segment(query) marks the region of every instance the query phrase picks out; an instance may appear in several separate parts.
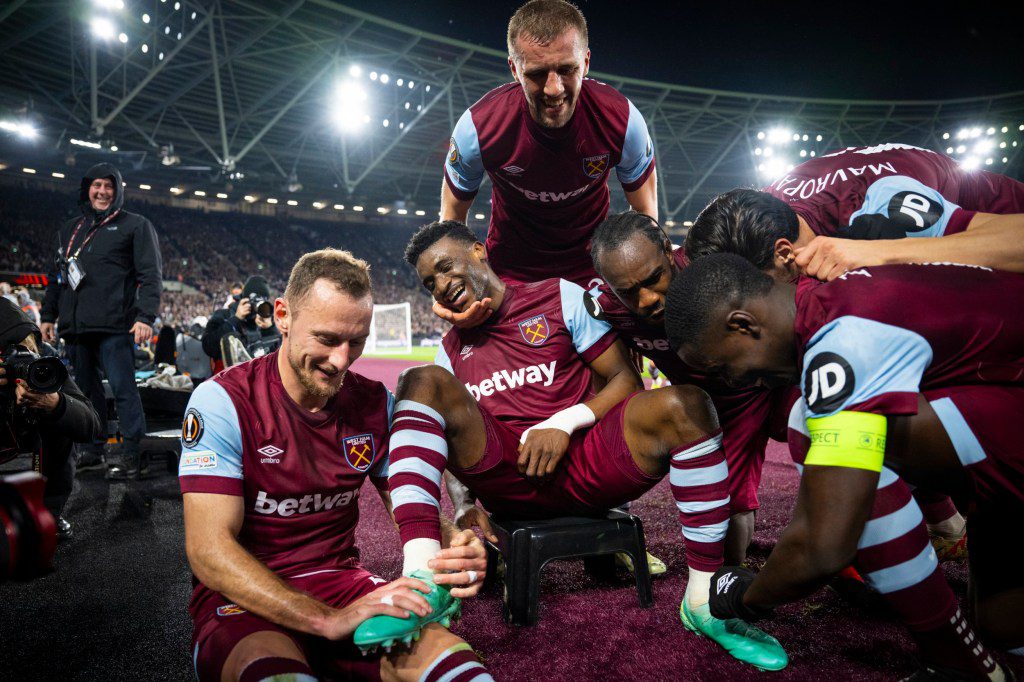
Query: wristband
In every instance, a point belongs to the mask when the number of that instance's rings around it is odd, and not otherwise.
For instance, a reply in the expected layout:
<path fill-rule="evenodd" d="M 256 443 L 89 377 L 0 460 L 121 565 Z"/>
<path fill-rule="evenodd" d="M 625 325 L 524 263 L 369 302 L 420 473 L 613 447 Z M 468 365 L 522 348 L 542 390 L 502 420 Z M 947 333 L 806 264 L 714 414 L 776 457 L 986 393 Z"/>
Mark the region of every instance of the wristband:
<path fill-rule="evenodd" d="M 592 426 L 596 421 L 596 416 L 586 404 L 580 403 L 560 411 L 543 421 L 527 429 L 521 436 L 521 443 L 525 442 L 527 436 L 531 430 L 540 429 L 555 429 L 563 431 L 570 436 L 578 429 Z"/>
<path fill-rule="evenodd" d="M 713 575 L 711 580 L 710 609 L 712 616 L 724 620 L 732 618 L 739 618 L 749 623 L 771 615 L 773 609 L 747 606 L 742 599 L 757 575 L 753 572 L 741 567 L 721 567 Z"/>

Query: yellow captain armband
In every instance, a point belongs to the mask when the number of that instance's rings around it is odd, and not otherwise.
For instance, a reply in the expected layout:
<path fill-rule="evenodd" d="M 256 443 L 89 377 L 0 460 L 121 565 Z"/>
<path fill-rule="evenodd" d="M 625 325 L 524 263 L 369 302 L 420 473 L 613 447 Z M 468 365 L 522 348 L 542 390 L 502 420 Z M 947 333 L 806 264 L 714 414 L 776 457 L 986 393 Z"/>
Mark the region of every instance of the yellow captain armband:
<path fill-rule="evenodd" d="M 806 419 L 811 443 L 804 465 L 815 465 L 834 466 L 863 469 L 878 472 L 882 469 L 885 451 L 887 427 L 887 418 L 883 415 L 862 412 L 842 411 L 830 416 Z"/>

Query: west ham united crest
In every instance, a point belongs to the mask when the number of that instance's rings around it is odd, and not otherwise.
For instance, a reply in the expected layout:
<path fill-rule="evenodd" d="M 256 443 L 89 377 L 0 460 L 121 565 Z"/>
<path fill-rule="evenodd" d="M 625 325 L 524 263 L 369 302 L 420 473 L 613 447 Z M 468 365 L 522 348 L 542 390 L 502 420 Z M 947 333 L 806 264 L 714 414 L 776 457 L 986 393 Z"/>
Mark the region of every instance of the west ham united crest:
<path fill-rule="evenodd" d="M 608 166 L 610 155 L 607 153 L 599 155 L 583 158 L 583 168 L 584 174 L 591 178 L 598 178 L 602 176 L 606 170 Z"/>
<path fill-rule="evenodd" d="M 370 466 L 373 461 L 375 454 L 375 447 L 372 434 L 364 434 L 360 435 L 347 437 L 342 440 L 342 445 L 346 460 L 355 470 L 362 472 L 366 471 Z"/>
<path fill-rule="evenodd" d="M 518 323 L 519 329 L 524 340 L 531 345 L 536 346 L 540 346 L 545 342 L 549 335 L 549 326 L 545 315 L 542 314 L 522 321 Z"/>

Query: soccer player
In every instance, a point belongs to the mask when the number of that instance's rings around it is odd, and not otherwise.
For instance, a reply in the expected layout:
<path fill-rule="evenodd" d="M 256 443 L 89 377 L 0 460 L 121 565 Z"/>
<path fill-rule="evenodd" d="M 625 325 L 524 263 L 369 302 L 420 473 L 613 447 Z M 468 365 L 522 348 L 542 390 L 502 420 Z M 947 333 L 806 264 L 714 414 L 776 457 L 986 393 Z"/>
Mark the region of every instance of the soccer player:
<path fill-rule="evenodd" d="M 694 384 L 709 392 L 723 429 L 723 445 L 729 469 L 729 487 L 731 515 L 726 541 L 725 562 L 738 565 L 743 562 L 754 531 L 755 510 L 759 507 L 757 495 L 766 447 L 774 415 L 778 424 L 773 436 L 785 441 L 785 416 L 794 398 L 790 389 L 774 391 L 756 387 L 736 388 L 709 377 L 683 362 L 670 347 L 664 327 L 665 296 L 674 275 L 690 263 L 684 248 L 675 248 L 654 218 L 634 211 L 611 215 L 597 228 L 591 248 L 594 267 L 605 282 L 584 295 L 587 310 L 595 317 L 610 324 L 625 343 L 655 363 L 672 384 Z"/>
<path fill-rule="evenodd" d="M 672 344 L 688 362 L 739 383 L 800 384 L 803 393 L 789 420 L 803 446 L 802 479 L 793 518 L 760 574 L 733 567 L 716 573 L 712 607 L 717 616 L 753 618 L 768 615 L 773 607 L 807 596 L 850 562 L 863 566 L 877 561 L 877 551 L 898 540 L 904 561 L 880 570 L 861 570 L 867 580 L 915 619 L 915 637 L 928 668 L 948 668 L 951 679 L 1001 679 L 1003 673 L 976 637 L 948 590 L 919 579 L 939 573 L 935 556 L 922 533 L 907 533 L 922 520 L 914 505 L 892 506 L 883 514 L 872 508 L 877 489 L 897 477 L 939 488 L 968 509 L 973 607 L 977 630 L 988 644 L 1024 653 L 1024 575 L 1016 568 L 1024 557 L 1016 543 L 1006 542 L 1005 530 L 1024 519 L 1024 458 L 1013 426 L 1024 412 L 1024 330 L 1019 313 L 1024 307 L 1024 276 L 977 267 L 945 264 L 882 266 L 852 271 L 826 285 L 806 278 L 797 283 L 776 282 L 736 254 L 717 254 L 697 260 L 673 281 L 668 296 L 666 326 Z"/>
<path fill-rule="evenodd" d="M 435 365 L 408 369 L 399 381 L 390 455 L 390 487 L 405 554 L 405 572 L 423 567 L 439 548 L 438 514 L 442 474 L 446 469 L 491 511 L 524 519 L 599 513 L 640 497 L 668 473 L 686 541 L 689 581 L 679 612 L 687 628 L 713 639 L 736 658 L 765 669 L 782 669 L 788 660 L 778 642 L 742 622 L 711 619 L 706 606 L 710 574 L 720 565 L 729 515 L 728 472 L 716 416 L 703 391 L 686 385 L 645 392 L 625 349 L 609 326 L 585 312 L 582 288 L 566 280 L 550 279 L 527 285 L 505 284 L 487 264 L 484 246 L 463 223 L 443 220 L 423 227 L 408 244 L 406 256 L 435 300 L 459 312 L 488 297 L 495 312 L 486 323 L 471 329 L 454 328 L 444 337 Z M 591 379 L 596 375 L 602 388 L 594 393 Z"/>
<path fill-rule="evenodd" d="M 849 148 L 804 162 L 761 191 L 737 189 L 720 196 L 701 212 L 687 236 L 687 252 L 695 259 L 712 252 L 739 253 L 763 270 L 796 271 L 823 280 L 833 280 L 847 270 L 874 265 L 915 262 L 956 262 L 1024 272 L 1024 183 L 986 171 L 964 171 L 954 160 L 936 152 L 901 144 L 885 144 L 876 146 Z"/>
<path fill-rule="evenodd" d="M 424 572 L 389 583 L 360 566 L 354 541 L 360 487 L 369 474 L 389 511 L 387 441 L 394 396 L 382 385 L 347 370 L 360 354 L 370 329 L 372 302 L 367 264 L 344 251 L 326 249 L 302 256 L 293 269 L 283 298 L 276 299 L 274 317 L 284 339 L 278 351 L 226 370 L 200 385 L 191 397 L 184 421 L 179 476 L 184 498 L 186 550 L 195 578 L 189 609 L 193 622 L 193 658 L 198 680 L 314 680 L 316 675 L 395 680 L 492 680 L 467 644 L 437 623 L 447 623 L 460 598 L 477 593 L 486 562 L 483 546 L 470 531 L 459 532 L 442 522 L 449 548 L 440 552 Z M 411 649 L 364 657 L 352 645 L 353 633 L 367 618 L 380 614 L 430 623 Z M 395 641 L 360 641 L 362 645 Z"/>
<path fill-rule="evenodd" d="M 492 182 L 491 215 L 486 244 L 490 265 L 502 279 L 514 283 L 533 282 L 558 276 L 589 288 L 596 277 L 588 252 L 590 237 L 609 209 L 608 177 L 613 167 L 629 204 L 639 211 L 657 217 L 656 181 L 653 146 L 644 119 L 634 105 L 612 87 L 586 77 L 590 61 L 587 24 L 580 10 L 564 0 L 531 0 L 516 11 L 508 25 L 509 66 L 514 81 L 488 92 L 462 115 L 454 129 L 444 169 L 440 219 L 465 222 L 485 172 Z M 450 320 L 454 318 L 440 306 L 435 306 L 435 312 Z M 476 309 L 488 307 L 481 301 Z"/>

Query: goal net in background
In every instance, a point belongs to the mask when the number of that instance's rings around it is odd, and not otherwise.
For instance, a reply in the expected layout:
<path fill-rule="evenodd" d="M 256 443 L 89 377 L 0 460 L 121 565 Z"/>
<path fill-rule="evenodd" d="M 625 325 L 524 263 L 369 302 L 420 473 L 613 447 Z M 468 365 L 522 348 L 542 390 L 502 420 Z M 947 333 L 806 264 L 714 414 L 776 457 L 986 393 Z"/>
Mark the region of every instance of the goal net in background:
<path fill-rule="evenodd" d="M 412 350 L 411 315 L 411 305 L 408 301 L 403 303 L 374 305 L 370 336 L 367 341 L 366 352 L 380 354 L 410 354 Z"/>

